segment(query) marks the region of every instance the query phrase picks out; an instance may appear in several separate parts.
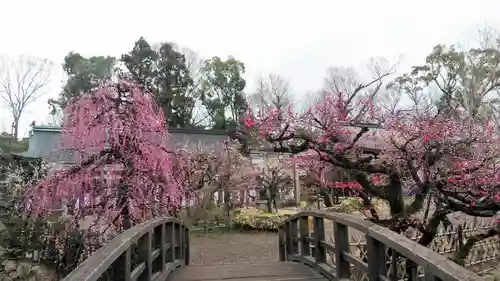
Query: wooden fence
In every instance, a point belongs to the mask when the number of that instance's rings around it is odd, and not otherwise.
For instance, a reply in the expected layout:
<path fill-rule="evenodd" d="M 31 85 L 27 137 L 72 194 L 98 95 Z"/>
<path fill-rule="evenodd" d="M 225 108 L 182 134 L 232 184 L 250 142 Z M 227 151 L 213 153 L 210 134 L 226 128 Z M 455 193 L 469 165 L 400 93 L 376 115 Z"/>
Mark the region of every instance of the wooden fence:
<path fill-rule="evenodd" d="M 252 189 L 248 190 L 235 190 L 231 191 L 231 202 L 236 204 L 247 205 L 254 205 L 258 201 L 259 191 L 256 189 Z M 216 205 L 223 205 L 225 200 L 224 191 L 220 191 L 213 194 L 212 202 Z M 181 203 L 181 207 L 188 207 L 196 205 L 196 196 L 191 198 L 184 198 Z M 294 198 L 293 189 L 287 193 L 280 195 L 280 199 L 289 199 Z"/>
<path fill-rule="evenodd" d="M 450 257 L 457 252 L 461 243 L 465 243 L 468 237 L 487 230 L 497 224 L 492 222 L 484 221 L 478 223 L 473 221 L 467 221 L 461 224 L 445 227 L 441 225 L 438 229 L 438 233 L 429 246 L 429 248 L 442 255 Z M 475 243 L 471 251 L 465 261 L 465 267 L 479 274 L 484 274 L 497 268 L 500 260 L 500 239 L 496 237 L 492 237 Z M 365 237 L 361 235 L 350 235 L 350 251 L 360 258 L 366 258 L 367 252 L 367 245 Z M 421 233 L 412 233 L 405 236 L 415 241 L 421 237 Z M 333 232 L 328 238 L 328 241 L 334 242 Z M 334 257 L 330 256 L 332 263 Z"/>

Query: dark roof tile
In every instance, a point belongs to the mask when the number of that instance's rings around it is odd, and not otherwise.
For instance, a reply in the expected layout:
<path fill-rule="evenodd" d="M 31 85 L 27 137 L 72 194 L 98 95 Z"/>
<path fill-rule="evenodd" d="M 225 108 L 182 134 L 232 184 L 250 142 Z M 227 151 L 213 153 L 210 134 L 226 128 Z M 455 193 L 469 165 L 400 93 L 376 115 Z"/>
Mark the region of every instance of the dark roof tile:
<path fill-rule="evenodd" d="M 69 164 L 74 163 L 76 159 L 75 154 L 70 151 L 63 151 L 59 149 L 59 144 L 61 132 L 60 128 L 48 127 L 33 127 L 29 143 L 29 150 L 20 154 L 23 156 L 33 158 L 43 158 L 51 162 L 61 162 Z M 193 148 L 198 148 L 204 150 L 212 150 L 219 144 L 229 139 L 226 131 L 213 131 L 197 129 L 170 129 L 170 140 L 173 146 L 177 148 L 182 148 L 187 146 Z"/>

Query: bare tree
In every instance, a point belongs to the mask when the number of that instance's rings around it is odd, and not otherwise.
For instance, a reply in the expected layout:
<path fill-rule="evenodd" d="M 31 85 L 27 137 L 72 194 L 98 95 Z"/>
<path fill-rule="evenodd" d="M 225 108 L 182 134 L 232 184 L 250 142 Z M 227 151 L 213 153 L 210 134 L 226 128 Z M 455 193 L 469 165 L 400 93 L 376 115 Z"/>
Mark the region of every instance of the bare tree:
<path fill-rule="evenodd" d="M 361 84 L 359 75 L 354 68 L 338 67 L 331 67 L 327 69 L 326 77 L 324 79 L 324 84 L 323 89 L 328 92 L 337 93 L 353 93 L 357 87 Z"/>
<path fill-rule="evenodd" d="M 293 100 L 290 91 L 290 87 L 288 82 L 282 77 L 278 75 L 274 74 L 270 74 L 266 77 L 262 77 L 257 81 L 258 85 L 255 93 L 250 96 L 250 103 L 254 110 L 256 109 L 265 112 L 268 108 L 273 108 L 281 112 L 287 111 L 289 106 L 293 105 Z"/>
<path fill-rule="evenodd" d="M 496 49 L 500 47 L 500 34 L 499 30 L 487 24 L 484 25 L 484 26 L 477 29 L 477 38 L 476 38 L 478 45 L 479 43 L 480 48 L 484 49 L 491 48 Z"/>
<path fill-rule="evenodd" d="M 47 60 L 24 56 L 20 56 L 14 59 L 4 56 L 0 58 L 0 99 L 4 101 L 9 108 L 13 118 L 13 122 L 12 126 L 15 139 L 18 139 L 19 129 L 19 122 L 22 114 L 27 106 L 45 94 L 44 89 L 49 80 L 53 63 Z"/>
<path fill-rule="evenodd" d="M 193 82 L 191 86 L 186 90 L 188 91 L 187 95 L 191 97 L 195 97 L 196 103 L 192 110 L 192 118 L 191 123 L 194 126 L 201 126 L 209 124 L 209 115 L 205 108 L 202 104 L 200 99 L 198 98 L 200 93 L 200 89 L 202 82 L 202 76 L 203 74 L 202 69 L 204 65 L 204 59 L 200 57 L 198 53 L 189 48 L 185 47 L 180 50 L 185 56 L 186 60 L 186 65 L 189 70 L 191 78 Z"/>
<path fill-rule="evenodd" d="M 396 64 L 390 65 L 386 59 L 380 58 L 371 58 L 366 65 L 367 70 L 371 75 L 371 82 L 367 83 L 361 83 L 364 80 L 354 68 L 348 67 L 334 67 L 328 68 L 324 80 L 322 92 L 317 99 L 322 99 L 325 93 L 335 94 L 346 107 L 341 109 L 356 115 L 355 110 L 351 109 L 352 105 L 359 100 L 371 100 L 378 103 L 387 103 L 386 98 L 387 88 L 383 87 L 383 80 L 394 74 L 395 70 Z M 395 107 L 398 101 L 391 99 L 391 104 L 386 106 L 389 108 Z M 367 108 L 362 107 L 361 113 Z"/>
<path fill-rule="evenodd" d="M 310 90 L 300 95 L 300 99 L 296 102 L 296 106 L 295 108 L 297 112 L 305 113 L 303 112 L 305 112 L 314 105 L 319 95 L 320 96 L 321 95 L 319 91 L 315 90 L 315 91 Z"/>

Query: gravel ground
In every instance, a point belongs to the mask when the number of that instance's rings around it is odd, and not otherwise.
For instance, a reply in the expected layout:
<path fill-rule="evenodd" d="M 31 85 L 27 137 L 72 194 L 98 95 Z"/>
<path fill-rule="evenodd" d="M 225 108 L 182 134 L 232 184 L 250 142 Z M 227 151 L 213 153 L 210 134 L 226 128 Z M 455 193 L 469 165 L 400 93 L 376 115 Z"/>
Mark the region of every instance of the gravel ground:
<path fill-rule="evenodd" d="M 205 234 L 201 233 L 192 233 L 190 242 L 191 250 L 191 264 L 209 264 L 232 263 L 250 262 L 259 261 L 278 261 L 278 238 L 276 233 L 258 232 L 251 233 L 245 232 L 243 233 L 235 231 L 233 232 L 217 232 Z M 461 224 L 467 221 L 471 222 L 473 218 L 463 215 L 458 216 L 454 215 L 449 215 L 453 224 Z M 356 230 L 349 228 L 350 237 L 356 240 L 363 238 L 364 234 Z M 333 235 L 333 228 L 330 221 L 326 221 L 325 226 L 327 239 Z M 484 219 L 477 219 L 479 224 L 486 222 Z"/>
<path fill-rule="evenodd" d="M 190 238 L 191 256 L 191 264 L 210 264 L 233 263 L 249 262 L 278 261 L 278 238 L 276 233 L 245 233 L 234 232 L 230 233 L 213 233 L 203 234 L 193 233 Z"/>

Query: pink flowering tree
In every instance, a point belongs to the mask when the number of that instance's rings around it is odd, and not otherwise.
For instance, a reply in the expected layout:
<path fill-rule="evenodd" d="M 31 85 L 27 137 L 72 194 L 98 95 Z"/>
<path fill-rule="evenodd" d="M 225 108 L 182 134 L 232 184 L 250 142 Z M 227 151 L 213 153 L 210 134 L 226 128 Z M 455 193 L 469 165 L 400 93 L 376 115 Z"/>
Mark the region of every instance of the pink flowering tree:
<path fill-rule="evenodd" d="M 498 175 L 499 169 L 500 144 L 497 133 L 493 133 L 493 124 L 460 116 L 451 117 L 447 114 L 433 115 L 399 111 L 386 120 L 387 133 L 384 137 L 389 146 L 380 153 L 378 161 L 379 170 L 385 170 L 382 174 L 389 178 L 389 182 L 399 182 L 404 189 L 395 187 L 387 192 L 406 191 L 415 198 L 410 204 L 398 203 L 403 213 L 398 217 L 424 213 L 423 218 L 411 220 L 411 225 L 424 233 L 419 242 L 425 245 L 431 242 L 435 235 L 437 226 L 443 222 L 448 222 L 449 214 L 457 212 L 475 217 L 495 217 L 500 208 Z M 463 247 L 464 251 L 458 254 L 463 261 L 474 242 L 475 237 Z M 498 234 L 497 230 L 493 230 L 480 239 L 484 239 Z M 428 219 L 429 209 L 432 203 L 434 210 Z M 398 202 L 393 198 L 390 202 Z"/>
<path fill-rule="evenodd" d="M 324 92 L 318 98 L 317 102 L 312 105 L 304 112 L 300 113 L 295 111 L 291 108 L 283 113 L 270 108 L 265 112 L 249 112 L 245 118 L 244 125 L 233 134 L 234 138 L 240 140 L 242 151 L 247 151 L 255 146 L 281 153 L 298 154 L 304 153 L 315 154 L 316 159 L 329 165 L 349 171 L 351 178 L 362 186 L 365 181 L 370 184 L 372 176 L 353 169 L 353 163 L 347 161 L 366 161 L 365 157 L 372 157 L 379 152 L 370 147 L 366 147 L 363 143 L 374 141 L 377 136 L 373 133 L 366 134 L 373 125 L 380 120 L 380 112 L 376 110 L 373 101 L 375 96 L 382 86 L 381 80 L 389 74 L 384 72 L 371 82 L 355 87 L 352 93 L 332 92 Z M 366 209 L 370 211 L 374 219 L 378 220 L 379 216 L 371 205 L 370 200 L 372 188 L 370 186 L 358 195 L 363 198 Z"/>
<path fill-rule="evenodd" d="M 357 195 L 357 190 L 361 188 L 356 181 L 351 181 L 348 173 L 337 167 L 333 166 L 327 162 L 321 160 L 319 155 L 311 151 L 308 153 L 297 155 L 294 159 L 298 172 L 302 179 L 302 184 L 309 188 L 309 193 L 314 193 L 320 198 L 322 198 L 326 207 L 331 207 L 334 205 L 339 203 L 339 197 L 346 196 Z"/>
<path fill-rule="evenodd" d="M 347 93 L 337 91 L 325 92 L 306 112 L 298 113 L 291 110 L 285 116 L 274 111 L 250 113 L 246 117 L 244 126 L 232 135 L 242 143 L 242 149 L 255 146 L 266 147 L 272 151 L 295 154 L 306 153 L 315 153 L 320 161 L 347 172 L 352 180 L 359 184 L 359 195 L 371 216 L 370 220 L 399 232 L 405 231 L 411 227 L 421 232 L 420 244 L 427 245 L 434 239 L 439 223 L 449 223 L 449 214 L 459 212 L 473 216 L 494 217 L 500 209 L 498 173 L 499 145 L 498 134 L 487 121 L 460 114 L 460 109 L 443 111 L 441 106 L 434 106 L 424 99 L 427 103 L 423 106 L 417 103 L 398 109 L 381 106 L 375 96 L 381 88 L 381 80 L 375 80 L 366 85 L 377 84 L 373 90 L 367 90 L 364 84 Z M 411 80 L 412 84 L 408 86 L 408 79 L 396 79 L 398 93 L 410 89 L 425 95 L 418 79 Z M 458 260 L 463 260 L 475 241 L 499 234 L 496 228 L 489 232 L 469 240 L 460 251 Z M 371 197 L 385 200 L 390 208 L 388 214 L 381 214 L 372 206 Z M 411 195 L 412 201 L 404 200 Z"/>
<path fill-rule="evenodd" d="M 243 193 L 248 190 L 255 189 L 258 183 L 258 171 L 252 164 L 250 159 L 241 155 L 238 150 L 238 147 L 232 142 L 219 143 L 215 148 L 208 151 L 187 147 L 176 151 L 178 161 L 183 164 L 176 171 L 180 173 L 179 177 L 184 179 L 183 184 L 187 199 L 193 199 L 196 205 L 205 210 L 212 202 L 216 193 L 225 196 L 224 200 L 231 204 L 230 209 L 236 198 L 231 198 L 234 193 Z"/>
<path fill-rule="evenodd" d="M 272 214 L 273 210 L 278 210 L 277 203 L 281 196 L 279 195 L 284 195 L 290 191 L 293 187 L 293 174 L 291 164 L 289 157 L 281 157 L 280 156 L 273 154 L 264 156 L 259 162 L 255 164 L 257 173 L 256 177 L 258 182 L 259 194 L 259 199 L 266 200 L 266 211 Z"/>
<path fill-rule="evenodd" d="M 71 210 L 73 223 L 79 227 L 83 218 L 90 216 L 101 222 L 93 224 L 113 226 L 116 231 L 127 229 L 136 224 L 155 216 L 177 215 L 184 189 L 180 175 L 173 170 L 174 166 L 179 165 L 174 154 L 169 148 L 168 133 L 163 113 L 155 104 L 151 95 L 140 91 L 137 86 L 127 81 L 121 81 L 116 83 L 109 83 L 83 95 L 70 103 L 65 109 L 62 130 L 61 148 L 76 154 L 78 164 L 54 172 L 31 189 L 27 197 L 27 202 L 32 213 L 36 215 L 46 215 L 66 203 Z"/>

